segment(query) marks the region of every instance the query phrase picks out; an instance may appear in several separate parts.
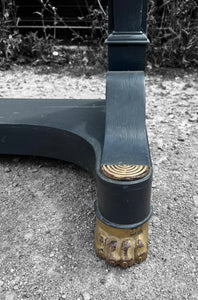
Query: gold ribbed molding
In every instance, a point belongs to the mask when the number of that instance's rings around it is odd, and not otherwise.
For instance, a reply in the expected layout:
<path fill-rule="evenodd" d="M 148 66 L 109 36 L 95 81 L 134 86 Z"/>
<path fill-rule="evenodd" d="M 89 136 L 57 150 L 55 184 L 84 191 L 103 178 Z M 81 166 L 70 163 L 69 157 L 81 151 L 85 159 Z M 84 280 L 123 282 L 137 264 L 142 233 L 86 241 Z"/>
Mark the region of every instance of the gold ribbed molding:
<path fill-rule="evenodd" d="M 107 177 L 115 180 L 132 181 L 143 178 L 149 174 L 150 170 L 150 166 L 144 165 L 129 165 L 124 164 L 120 165 L 102 165 L 101 168 L 102 171 L 105 176 Z"/>

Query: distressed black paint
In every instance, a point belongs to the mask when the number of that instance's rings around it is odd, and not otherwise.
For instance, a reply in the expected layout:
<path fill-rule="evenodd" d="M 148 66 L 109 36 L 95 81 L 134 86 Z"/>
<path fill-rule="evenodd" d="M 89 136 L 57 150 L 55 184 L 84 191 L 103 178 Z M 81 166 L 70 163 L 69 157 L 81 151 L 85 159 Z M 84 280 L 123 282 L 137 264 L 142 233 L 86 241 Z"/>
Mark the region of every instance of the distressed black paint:
<path fill-rule="evenodd" d="M 98 189 L 98 199 L 95 207 L 98 218 L 104 223 L 120 228 L 134 228 L 145 222 L 150 218 L 152 211 L 150 204 L 152 175 L 152 169 L 145 123 L 145 91 L 144 82 L 145 52 L 148 41 L 145 33 L 146 27 L 146 0 L 110 0 L 109 5 L 109 35 L 106 42 L 109 48 L 109 72 L 107 76 L 107 100 L 78 100 L 0 99 L 0 154 L 36 155 L 60 159 L 75 163 L 92 173 L 96 177 Z M 111 164 L 146 165 L 150 166 L 150 172 L 146 177 L 132 181 L 117 181 L 106 177 L 101 171 L 101 164 Z"/>

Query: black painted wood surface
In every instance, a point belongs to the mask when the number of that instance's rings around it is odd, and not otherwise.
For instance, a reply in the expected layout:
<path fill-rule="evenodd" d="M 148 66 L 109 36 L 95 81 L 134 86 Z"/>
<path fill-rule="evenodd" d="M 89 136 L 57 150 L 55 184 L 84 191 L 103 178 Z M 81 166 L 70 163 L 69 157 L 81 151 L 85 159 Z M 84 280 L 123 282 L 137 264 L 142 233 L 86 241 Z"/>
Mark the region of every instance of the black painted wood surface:
<path fill-rule="evenodd" d="M 145 93 L 144 72 L 109 72 L 107 75 L 107 93 L 106 114 L 105 137 L 102 159 L 102 164 L 112 164 L 145 165 L 151 165 L 151 161 L 150 156 L 145 121 Z"/>
<path fill-rule="evenodd" d="M 105 100 L 76 100 L 18 99 L 0 99 L 0 154 L 29 155 L 40 156 L 64 160 L 75 163 L 91 173 L 96 177 L 98 188 L 98 200 L 95 207 L 97 216 L 102 220 L 113 226 L 121 228 L 133 227 L 143 222 L 150 217 L 152 210 L 150 206 L 150 198 L 151 174 L 145 179 L 127 183 L 109 179 L 102 174 L 100 169 L 105 129 Z"/>
<path fill-rule="evenodd" d="M 126 0 L 122 1 L 118 0 L 109 0 L 109 34 L 106 43 L 108 45 L 109 63 L 109 71 L 134 71 L 145 70 L 145 64 L 146 46 L 149 42 L 149 41 L 146 35 L 147 0 Z"/>
<path fill-rule="evenodd" d="M 101 158 L 101 148 L 103 144 L 104 133 L 105 104 L 104 100 L 61 100 L 55 99 L 51 100 L 45 99 L 0 99 L 0 154 L 12 154 L 41 156 L 46 157 L 59 159 L 72 162 L 91 172 L 95 172 L 95 164 Z"/>
<path fill-rule="evenodd" d="M 98 200 L 95 204 L 96 213 L 99 219 L 108 225 L 120 228 L 131 228 L 139 226 L 148 220 L 153 212 L 150 204 L 152 176 L 152 168 L 145 123 L 145 97 L 144 74 L 146 45 L 148 41 L 145 33 L 146 29 L 146 0 L 109 0 L 109 36 L 106 41 L 109 48 L 109 72 L 107 76 L 107 93 L 106 100 L 74 100 L 0 99 L 0 154 L 36 155 L 60 159 L 75 163 L 96 175 L 98 191 Z M 132 181 L 119 181 L 108 178 L 101 172 L 101 165 L 124 165 L 150 165 L 150 173 L 143 178 Z"/>

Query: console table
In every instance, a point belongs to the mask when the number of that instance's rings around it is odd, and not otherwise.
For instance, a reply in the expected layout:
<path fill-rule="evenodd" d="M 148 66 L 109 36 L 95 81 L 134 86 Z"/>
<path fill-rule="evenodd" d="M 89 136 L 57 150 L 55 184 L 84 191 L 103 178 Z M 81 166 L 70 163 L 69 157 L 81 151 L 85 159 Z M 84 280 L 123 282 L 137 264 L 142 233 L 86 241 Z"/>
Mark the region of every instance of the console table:
<path fill-rule="evenodd" d="M 129 267 L 146 259 L 148 250 L 148 222 L 152 214 L 152 208 L 150 204 L 152 175 L 152 168 L 145 122 L 145 84 L 144 75 L 146 46 L 149 42 L 146 35 L 146 19 L 147 5 L 146 0 L 109 0 L 109 34 L 106 42 L 109 52 L 109 68 L 106 81 L 106 100 L 20 99 L 0 99 L 0 154 L 30 155 L 54 158 L 75 163 L 93 174 L 96 178 L 98 194 L 98 198 L 95 202 L 96 223 L 95 236 L 95 242 L 96 252 L 98 256 L 105 259 L 112 266 L 119 265 L 125 268 Z"/>

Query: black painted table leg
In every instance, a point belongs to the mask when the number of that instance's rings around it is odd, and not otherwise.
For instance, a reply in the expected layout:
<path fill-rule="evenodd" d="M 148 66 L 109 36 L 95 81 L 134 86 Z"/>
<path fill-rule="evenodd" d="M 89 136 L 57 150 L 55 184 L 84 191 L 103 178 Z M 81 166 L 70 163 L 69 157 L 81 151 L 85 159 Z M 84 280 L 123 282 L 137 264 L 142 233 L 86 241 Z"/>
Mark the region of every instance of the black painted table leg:
<path fill-rule="evenodd" d="M 139 263 L 146 258 L 148 242 L 148 221 L 152 213 L 150 201 L 152 174 L 152 169 L 145 123 L 145 93 L 144 80 L 145 48 L 148 41 L 145 34 L 146 22 L 146 0 L 110 0 L 109 5 L 109 35 L 107 42 L 109 49 L 109 71 L 107 75 L 107 91 L 106 100 L 82 100 L 0 99 L 0 154 L 34 155 L 59 159 L 75 163 L 93 174 L 97 178 L 98 192 L 98 201 L 94 204 L 97 218 L 96 223 L 95 239 L 96 251 L 99 256 L 106 259 L 112 265 L 120 265 L 125 268 L 130 266 L 135 262 Z"/>
<path fill-rule="evenodd" d="M 110 72 L 107 76 L 107 94 L 106 113 L 105 136 L 101 164 L 101 171 L 102 175 L 98 177 L 98 204 L 96 205 L 97 225 L 95 239 L 96 247 L 98 255 L 106 259 L 112 266 L 118 264 L 124 267 L 130 266 L 136 262 L 140 262 L 145 259 L 147 255 L 148 233 L 148 221 L 152 213 L 152 209 L 150 204 L 152 173 L 152 166 L 150 156 L 145 123 L 145 102 L 144 79 L 144 72 L 140 71 L 132 71 L 128 72 Z"/>
<path fill-rule="evenodd" d="M 146 130 L 145 119 L 145 95 L 144 76 L 146 45 L 149 42 L 146 36 L 146 0 L 126 0 L 124 1 L 114 0 L 109 2 L 109 35 L 106 42 L 109 48 L 109 68 L 110 72 L 107 75 L 107 89 L 105 135 L 101 161 L 100 176 L 98 176 L 98 202 L 95 206 L 97 218 L 95 237 L 95 243 L 98 256 L 106 259 L 109 264 L 114 265 L 120 265 L 125 268 L 131 266 L 135 263 L 139 263 L 146 259 L 148 251 L 148 221 L 152 214 L 152 207 L 150 206 L 152 173 L 152 167 Z"/>

